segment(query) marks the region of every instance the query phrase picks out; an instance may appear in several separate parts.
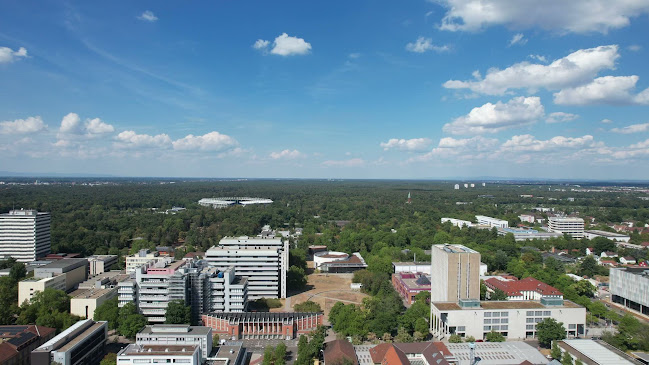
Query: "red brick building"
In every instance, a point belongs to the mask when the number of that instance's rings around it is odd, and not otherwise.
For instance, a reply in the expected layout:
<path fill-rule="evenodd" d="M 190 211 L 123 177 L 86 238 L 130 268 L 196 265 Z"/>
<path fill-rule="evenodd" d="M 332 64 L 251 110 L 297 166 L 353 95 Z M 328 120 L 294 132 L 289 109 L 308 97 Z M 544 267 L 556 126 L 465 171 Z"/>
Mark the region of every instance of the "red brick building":
<path fill-rule="evenodd" d="M 412 304 L 416 295 L 421 292 L 430 292 L 431 288 L 431 283 L 428 277 L 422 273 L 415 273 L 401 272 L 399 273 L 392 274 L 392 283 L 395 289 L 405 300 L 408 305 Z"/>
<path fill-rule="evenodd" d="M 202 315 L 202 321 L 204 326 L 211 327 L 214 333 L 218 333 L 222 338 L 235 339 L 293 339 L 302 334 L 308 334 L 317 328 L 323 321 L 323 313 L 261 312 L 241 312 L 239 313 L 225 312 Z"/>

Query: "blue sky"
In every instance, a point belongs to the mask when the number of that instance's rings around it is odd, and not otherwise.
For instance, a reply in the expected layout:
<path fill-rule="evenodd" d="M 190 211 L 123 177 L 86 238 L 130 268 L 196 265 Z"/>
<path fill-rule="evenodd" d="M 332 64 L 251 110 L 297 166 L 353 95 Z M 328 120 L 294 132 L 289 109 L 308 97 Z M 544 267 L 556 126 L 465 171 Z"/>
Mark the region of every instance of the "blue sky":
<path fill-rule="evenodd" d="M 16 172 L 108 174 L 126 176 L 364 178 L 438 178 L 490 176 L 544 178 L 649 179 L 649 152 L 649 77 L 648 68 L 649 0 L 549 0 L 543 3 L 534 0 L 342 1 L 316 2 L 180 1 L 8 1 L 0 2 L 0 170 Z"/>

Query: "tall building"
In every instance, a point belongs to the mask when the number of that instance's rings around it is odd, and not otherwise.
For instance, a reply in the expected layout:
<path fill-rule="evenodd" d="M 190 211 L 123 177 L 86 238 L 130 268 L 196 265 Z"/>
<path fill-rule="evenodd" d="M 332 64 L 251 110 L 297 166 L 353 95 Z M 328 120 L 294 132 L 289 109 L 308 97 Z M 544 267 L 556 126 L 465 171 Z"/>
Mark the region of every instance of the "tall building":
<path fill-rule="evenodd" d="M 140 312 L 147 317 L 150 323 L 163 323 L 165 319 L 166 309 L 171 300 L 182 300 L 192 308 L 192 318 L 198 320 L 201 314 L 214 311 L 241 312 L 245 311 L 247 307 L 248 291 L 246 279 L 235 276 L 234 269 L 230 267 L 221 271 L 215 268 L 204 267 L 201 262 L 197 263 L 190 261 L 178 261 L 164 266 L 160 264 L 153 267 L 142 266 L 137 269 L 133 278 L 118 283 L 119 308 L 128 303 L 134 303 Z"/>
<path fill-rule="evenodd" d="M 480 299 L 480 253 L 461 245 L 453 245 L 445 244 L 443 245 L 433 245 L 431 255 L 431 278 L 433 279 L 431 283 L 431 301 L 457 301 L 463 299 Z"/>
<path fill-rule="evenodd" d="M 610 268 L 610 279 L 609 290 L 611 294 L 611 300 L 615 303 L 621 304 L 630 309 L 649 316 L 649 270 L 645 267 L 631 267 L 627 268 Z"/>
<path fill-rule="evenodd" d="M 577 217 L 550 217 L 548 221 L 548 231 L 553 232 L 557 232 L 563 234 L 567 234 L 571 236 L 576 239 L 580 239 L 584 237 L 584 219 Z"/>
<path fill-rule="evenodd" d="M 13 257 L 19 262 L 31 262 L 50 253 L 51 247 L 50 224 L 50 213 L 22 209 L 20 210 L 12 210 L 8 213 L 0 214 L 0 257 Z"/>
<path fill-rule="evenodd" d="M 93 364 L 98 364 L 104 356 L 104 349 L 107 337 L 107 322 L 96 322 L 90 319 L 86 319 L 76 323 L 42 345 L 36 349 L 31 354 L 31 365 L 49 365 L 55 362 L 62 365 Z"/>
<path fill-rule="evenodd" d="M 224 270 L 234 266 L 237 276 L 248 278 L 248 295 L 251 300 L 263 298 L 286 298 L 286 277 L 288 266 L 288 240 L 283 243 L 281 238 L 243 237 L 225 237 L 220 241 L 218 246 L 211 247 L 206 253 L 205 258 L 209 265 L 220 270 Z"/>

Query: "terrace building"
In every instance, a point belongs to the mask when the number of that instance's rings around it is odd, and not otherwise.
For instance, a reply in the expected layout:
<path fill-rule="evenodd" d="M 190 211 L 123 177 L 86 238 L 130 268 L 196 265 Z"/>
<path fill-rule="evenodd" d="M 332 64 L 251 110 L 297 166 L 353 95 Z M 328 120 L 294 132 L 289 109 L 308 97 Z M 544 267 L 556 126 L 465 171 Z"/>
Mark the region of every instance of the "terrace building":
<path fill-rule="evenodd" d="M 150 250 L 142 249 L 137 254 L 131 255 L 125 257 L 126 268 L 126 272 L 135 272 L 136 269 L 141 266 L 151 266 L 160 263 L 170 263 L 173 259 L 167 255 L 161 255 L 157 252 L 151 252 Z"/>
<path fill-rule="evenodd" d="M 556 216 L 552 217 L 549 217 L 548 224 L 548 230 L 551 232 L 555 232 L 563 234 L 567 234 L 571 236 L 576 239 L 580 239 L 584 237 L 584 221 L 582 218 L 574 217 L 563 217 Z"/>

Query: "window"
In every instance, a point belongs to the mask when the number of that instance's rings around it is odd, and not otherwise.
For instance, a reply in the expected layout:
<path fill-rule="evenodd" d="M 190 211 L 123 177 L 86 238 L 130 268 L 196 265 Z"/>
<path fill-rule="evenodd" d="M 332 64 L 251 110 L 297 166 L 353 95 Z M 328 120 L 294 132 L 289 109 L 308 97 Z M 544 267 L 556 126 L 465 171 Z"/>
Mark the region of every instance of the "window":
<path fill-rule="evenodd" d="M 544 311 L 543 314 L 545 316 L 551 316 L 551 311 Z"/>
<path fill-rule="evenodd" d="M 508 312 L 501 312 L 501 317 L 508 317 Z"/>
<path fill-rule="evenodd" d="M 484 319 L 484 324 L 491 324 L 492 322 L 492 320 L 490 319 Z"/>
<path fill-rule="evenodd" d="M 526 323 L 535 323 L 534 320 L 534 318 L 527 318 L 526 321 Z"/>
<path fill-rule="evenodd" d="M 508 325 L 503 325 L 499 328 L 504 331 L 504 330 L 508 330 Z"/>
<path fill-rule="evenodd" d="M 534 330 L 534 327 L 536 326 L 532 325 L 526 325 L 526 330 Z"/>
<path fill-rule="evenodd" d="M 500 317 L 500 312 L 493 312 L 493 317 Z"/>
<path fill-rule="evenodd" d="M 490 331 L 491 330 L 491 326 L 484 326 L 484 330 L 486 331 Z"/>
<path fill-rule="evenodd" d="M 484 317 L 491 317 L 492 315 L 492 313 L 490 312 L 485 312 L 484 315 Z"/>
<path fill-rule="evenodd" d="M 457 326 L 457 331 L 461 331 L 464 332 L 465 330 L 465 326 Z"/>
<path fill-rule="evenodd" d="M 492 323 L 496 324 L 500 323 L 500 319 L 493 319 Z"/>
<path fill-rule="evenodd" d="M 569 324 L 569 329 L 576 329 L 576 324 Z"/>
<path fill-rule="evenodd" d="M 508 318 L 502 318 L 501 321 L 501 323 L 506 324 L 504 323 L 508 323 Z"/>
<path fill-rule="evenodd" d="M 534 315 L 534 311 L 527 311 L 526 314 L 528 316 L 532 316 Z"/>
<path fill-rule="evenodd" d="M 535 314 L 537 316 L 542 316 L 543 311 L 536 311 Z"/>

